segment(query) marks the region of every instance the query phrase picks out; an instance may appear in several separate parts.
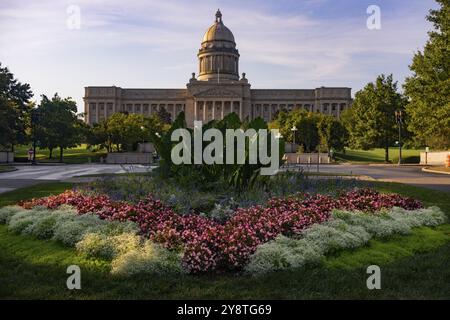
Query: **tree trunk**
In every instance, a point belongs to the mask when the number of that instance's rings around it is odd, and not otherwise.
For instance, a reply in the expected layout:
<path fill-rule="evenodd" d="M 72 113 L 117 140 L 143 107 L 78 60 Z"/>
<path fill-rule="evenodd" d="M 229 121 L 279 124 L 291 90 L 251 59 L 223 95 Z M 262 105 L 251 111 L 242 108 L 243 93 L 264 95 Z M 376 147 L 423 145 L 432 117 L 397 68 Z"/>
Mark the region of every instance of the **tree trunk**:
<path fill-rule="evenodd" d="M 61 162 L 62 164 L 63 160 L 63 149 L 61 146 L 60 149 L 59 162 Z"/>
<path fill-rule="evenodd" d="M 49 159 L 52 159 L 52 156 L 53 148 L 49 148 Z"/>
<path fill-rule="evenodd" d="M 14 144 L 11 144 L 11 152 L 14 153 Z"/>
<path fill-rule="evenodd" d="M 385 162 L 388 163 L 389 161 L 389 147 L 387 144 L 385 147 Z"/>

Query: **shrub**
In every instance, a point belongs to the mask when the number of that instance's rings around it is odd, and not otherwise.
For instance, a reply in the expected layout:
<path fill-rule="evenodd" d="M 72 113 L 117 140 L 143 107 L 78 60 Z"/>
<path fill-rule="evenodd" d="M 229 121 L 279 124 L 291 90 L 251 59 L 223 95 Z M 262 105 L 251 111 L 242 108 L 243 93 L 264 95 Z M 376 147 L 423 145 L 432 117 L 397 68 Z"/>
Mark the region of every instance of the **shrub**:
<path fill-rule="evenodd" d="M 315 264 L 319 262 L 322 257 L 319 250 L 312 242 L 301 239 L 302 240 L 297 240 L 280 235 L 274 240 L 266 243 L 258 247 L 255 253 L 251 257 L 250 261 L 245 268 L 245 272 L 252 275 L 259 275 L 274 271 L 292 268 L 299 268 L 304 266 L 307 264 Z"/>
<path fill-rule="evenodd" d="M 57 214 L 50 212 L 41 212 L 39 218 L 35 220 L 32 224 L 28 225 L 23 231 L 23 233 L 31 235 L 36 237 L 40 239 L 49 239 L 53 237 L 54 229 L 56 222 L 57 218 Z"/>
<path fill-rule="evenodd" d="M 343 220 L 333 219 L 322 224 L 315 224 L 301 233 L 303 238 L 317 246 L 321 254 L 332 253 L 342 249 L 352 249 L 364 245 L 370 238 L 370 234 L 363 228 L 364 227 L 346 224 Z"/>
<path fill-rule="evenodd" d="M 177 252 L 165 249 L 147 240 L 142 247 L 127 252 L 119 256 L 113 260 L 111 266 L 112 266 L 111 273 L 116 275 L 129 276 L 134 274 L 143 273 L 156 274 L 161 275 L 182 273 L 181 258 L 181 254 Z"/>
<path fill-rule="evenodd" d="M 33 216 L 33 223 L 27 226 L 22 233 L 34 236 L 40 239 L 49 239 L 53 237 L 54 233 L 54 229 L 57 221 L 63 219 L 72 219 L 78 216 L 76 211 L 73 207 L 66 205 L 62 205 L 56 210 L 49 210 L 42 206 L 37 206 L 28 212 L 29 216 Z"/>
<path fill-rule="evenodd" d="M 61 242 L 69 246 L 73 246 L 82 239 L 85 234 L 90 233 L 96 232 L 100 231 L 105 224 L 105 221 L 102 220 L 97 216 L 89 214 L 78 216 L 68 216 L 64 215 L 58 216 L 57 220 L 54 226 L 54 232 L 53 239 Z"/>
<path fill-rule="evenodd" d="M 410 233 L 410 228 L 407 224 L 402 221 L 398 219 L 394 220 L 389 217 L 387 213 L 378 215 L 364 213 L 359 211 L 353 212 L 334 210 L 332 215 L 343 220 L 349 224 L 363 227 L 368 233 L 375 237 L 380 238 L 387 238 L 395 234 L 400 234 L 404 235 Z"/>
<path fill-rule="evenodd" d="M 435 226 L 446 222 L 447 218 L 445 214 L 437 207 L 433 207 L 412 211 L 408 211 L 402 208 L 396 207 L 392 208 L 388 214 L 389 217 L 395 221 L 401 222 L 407 225 L 411 228 L 421 226 Z"/>
<path fill-rule="evenodd" d="M 13 232 L 17 233 L 21 233 L 29 226 L 36 222 L 39 218 L 39 217 L 34 211 L 28 212 L 30 211 L 20 211 L 22 212 L 18 212 L 11 216 L 9 220 L 8 229 Z"/>
<path fill-rule="evenodd" d="M 127 252 L 138 249 L 140 244 L 140 237 L 134 233 L 124 233 L 116 235 L 107 235 L 103 233 L 89 233 L 84 235 L 82 240 L 76 243 L 76 250 L 88 257 L 102 258 L 107 259 L 112 259 Z"/>
<path fill-rule="evenodd" d="M 7 206 L 0 208 L 0 224 L 9 224 L 9 222 L 12 216 L 24 210 L 25 209 L 20 206 Z"/>

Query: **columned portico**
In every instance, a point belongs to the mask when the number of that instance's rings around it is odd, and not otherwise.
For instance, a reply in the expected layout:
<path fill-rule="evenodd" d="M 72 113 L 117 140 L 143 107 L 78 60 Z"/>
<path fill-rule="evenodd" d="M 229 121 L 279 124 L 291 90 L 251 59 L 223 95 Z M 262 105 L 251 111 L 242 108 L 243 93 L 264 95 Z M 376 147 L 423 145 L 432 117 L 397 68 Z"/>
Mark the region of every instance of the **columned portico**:
<path fill-rule="evenodd" d="M 213 120 L 220 120 L 230 113 L 234 112 L 241 117 L 242 115 L 242 99 L 231 99 L 227 100 L 217 99 L 194 99 L 194 113 L 196 121 L 203 121 L 205 122 Z"/>

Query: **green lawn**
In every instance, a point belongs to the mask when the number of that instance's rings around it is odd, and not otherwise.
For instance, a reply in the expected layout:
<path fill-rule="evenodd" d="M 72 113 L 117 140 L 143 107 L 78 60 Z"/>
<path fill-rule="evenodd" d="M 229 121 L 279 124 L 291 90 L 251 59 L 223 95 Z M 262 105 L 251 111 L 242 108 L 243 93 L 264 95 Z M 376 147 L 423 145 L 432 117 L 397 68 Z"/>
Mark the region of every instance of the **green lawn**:
<path fill-rule="evenodd" d="M 93 152 L 87 149 L 87 146 L 84 144 L 76 147 L 75 148 L 65 149 L 63 155 L 63 162 L 68 163 L 85 163 L 90 161 L 95 162 L 100 162 L 100 157 L 106 155 L 106 151 L 104 150 L 97 152 Z M 53 155 L 52 159 L 49 159 L 49 150 L 37 148 L 36 155 L 36 159 L 40 162 L 59 162 L 59 148 L 53 149 Z M 26 161 L 28 158 L 28 149 L 31 147 L 28 145 L 24 145 L 20 146 L 15 146 L 15 157 L 20 159 L 22 161 Z"/>
<path fill-rule="evenodd" d="M 73 183 L 59 182 L 53 182 L 47 183 L 38 184 L 23 188 L 15 190 L 0 194 L 0 207 L 8 205 L 12 205 L 16 203 L 21 200 L 43 197 L 50 195 L 58 194 L 64 191 L 73 187 Z"/>
<path fill-rule="evenodd" d="M 99 299 L 109 298 L 198 299 L 204 298 L 245 299 L 271 298 L 275 299 L 322 298 L 366 299 L 375 298 L 450 298 L 450 224 L 433 228 L 418 228 L 409 236 L 396 236 L 388 241 L 372 240 L 368 246 L 352 251 L 347 251 L 327 258 L 323 265 L 295 271 L 273 273 L 262 278 L 254 278 L 231 275 L 222 275 L 162 277 L 141 275 L 129 278 L 112 277 L 109 273 L 109 264 L 105 261 L 86 259 L 76 254 L 74 250 L 51 241 L 43 241 L 10 233 L 5 226 L 0 226 L 0 278 L 2 282 L 0 289 L 0 298 L 33 298 L 38 299 L 61 298 L 67 299 L 74 298 Z M 373 183 L 380 191 L 392 191 L 419 198 L 428 205 L 437 205 L 450 214 L 450 204 L 447 200 L 448 194 L 436 191 L 391 183 Z M 21 190 L 0 195 L 0 206 L 22 199 L 60 192 L 68 188 L 69 184 L 52 183 L 25 188 Z M 80 265 L 82 272 L 82 290 L 66 290 L 66 267 L 71 264 Z M 368 290 L 366 286 L 366 267 L 371 264 L 380 264 L 382 275 L 382 290 Z"/>
<path fill-rule="evenodd" d="M 356 150 L 346 149 L 345 155 L 343 152 L 338 152 L 335 154 L 336 160 L 344 162 L 354 162 L 377 163 L 383 163 L 385 155 L 385 150 L 380 148 L 368 150 Z M 420 163 L 420 152 L 424 150 L 402 149 L 402 156 L 404 163 Z M 399 149 L 393 147 L 389 149 L 389 158 L 392 163 L 397 163 L 398 161 Z"/>
<path fill-rule="evenodd" d="M 13 171 L 16 169 L 12 166 L 6 165 L 0 165 L 0 173 L 3 172 L 8 172 Z"/>

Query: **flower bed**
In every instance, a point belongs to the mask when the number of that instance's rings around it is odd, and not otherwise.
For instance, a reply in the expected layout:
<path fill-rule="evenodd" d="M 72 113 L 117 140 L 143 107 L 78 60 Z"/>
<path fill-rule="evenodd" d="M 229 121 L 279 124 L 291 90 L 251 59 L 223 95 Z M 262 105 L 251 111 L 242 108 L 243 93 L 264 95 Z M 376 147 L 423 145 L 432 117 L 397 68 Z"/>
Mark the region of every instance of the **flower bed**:
<path fill-rule="evenodd" d="M 194 273 L 216 270 L 240 270 L 245 266 L 258 247 L 282 235 L 289 237 L 297 236 L 314 224 L 319 224 L 329 220 L 333 209 L 352 210 L 371 212 L 398 207 L 408 210 L 415 210 L 424 207 L 419 201 L 393 194 L 381 194 L 371 189 L 356 189 L 334 198 L 329 196 L 301 194 L 288 198 L 277 198 L 269 200 L 265 206 L 254 206 L 247 208 L 238 208 L 227 221 L 221 222 L 198 215 L 179 215 L 171 208 L 160 201 L 150 197 L 135 204 L 112 200 L 106 196 L 92 196 L 73 191 L 67 191 L 59 195 L 19 203 L 24 208 L 29 209 L 39 206 L 55 209 L 62 205 L 72 205 L 80 215 L 92 213 L 106 221 L 130 221 L 137 224 L 141 235 L 168 249 L 183 253 L 182 262 L 184 270 Z"/>

